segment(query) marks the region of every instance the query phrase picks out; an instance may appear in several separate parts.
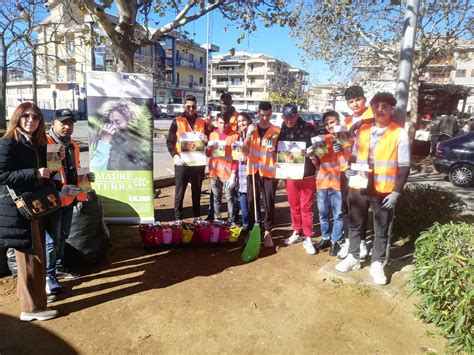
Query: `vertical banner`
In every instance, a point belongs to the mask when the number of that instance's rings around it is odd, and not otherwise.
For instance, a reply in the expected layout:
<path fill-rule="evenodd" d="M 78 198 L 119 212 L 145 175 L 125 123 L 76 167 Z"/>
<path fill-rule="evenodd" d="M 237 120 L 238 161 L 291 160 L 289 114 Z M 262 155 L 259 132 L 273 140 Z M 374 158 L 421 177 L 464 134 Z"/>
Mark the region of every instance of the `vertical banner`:
<path fill-rule="evenodd" d="M 89 150 L 90 170 L 94 172 L 96 177 L 93 187 L 101 198 L 104 208 L 105 217 L 107 222 L 125 223 L 154 222 L 153 187 L 152 107 L 153 103 L 152 76 L 144 74 L 131 74 L 108 72 L 88 72 L 86 77 L 87 103 L 90 145 Z"/>

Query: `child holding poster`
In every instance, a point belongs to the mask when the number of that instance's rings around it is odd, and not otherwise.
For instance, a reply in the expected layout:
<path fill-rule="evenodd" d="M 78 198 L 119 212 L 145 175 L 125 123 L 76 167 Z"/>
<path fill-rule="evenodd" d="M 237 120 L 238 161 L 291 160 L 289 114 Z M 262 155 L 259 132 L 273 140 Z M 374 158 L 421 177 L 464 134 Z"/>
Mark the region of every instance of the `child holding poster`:
<path fill-rule="evenodd" d="M 235 224 L 237 217 L 234 210 L 235 200 L 234 189 L 236 182 L 238 163 L 232 156 L 232 143 L 239 139 L 238 135 L 235 131 L 231 130 L 229 122 L 230 118 L 229 114 L 225 113 L 217 115 L 217 129 L 210 134 L 206 151 L 208 156 L 210 156 L 209 165 L 209 175 L 211 179 L 211 187 L 214 198 L 214 219 L 219 220 L 220 216 L 223 190 L 227 200 L 228 210 L 228 218 L 231 223 Z"/>

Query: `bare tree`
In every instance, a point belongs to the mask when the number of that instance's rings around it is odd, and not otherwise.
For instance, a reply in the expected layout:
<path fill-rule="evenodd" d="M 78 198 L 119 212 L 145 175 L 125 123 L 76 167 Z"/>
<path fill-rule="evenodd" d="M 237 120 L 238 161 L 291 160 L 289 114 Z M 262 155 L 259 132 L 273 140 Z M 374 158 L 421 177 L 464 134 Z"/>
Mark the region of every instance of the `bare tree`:
<path fill-rule="evenodd" d="M 85 13 L 91 15 L 94 21 L 98 24 L 112 44 L 113 50 L 118 63 L 118 71 L 134 72 L 134 54 L 138 48 L 155 43 L 165 35 L 180 28 L 212 11 L 217 11 L 232 24 L 242 30 L 241 41 L 245 36 L 245 32 L 256 31 L 258 19 L 262 21 L 266 27 L 272 24 L 286 25 L 289 13 L 285 9 L 287 1 L 279 0 L 175 0 L 171 1 L 163 0 L 71 0 Z M 106 13 L 114 4 L 118 12 L 118 21 L 114 22 Z M 170 13 L 175 13 L 174 19 L 166 24 L 160 24 L 159 19 Z"/>
<path fill-rule="evenodd" d="M 308 58 L 324 60 L 334 72 L 349 74 L 353 68 L 354 62 L 362 62 L 375 68 L 381 68 L 389 66 L 396 68 L 398 63 L 405 7 L 392 1 L 360 1 L 356 2 L 346 1 L 313 1 L 299 0 L 290 22 L 293 28 L 293 35 L 299 42 L 299 46 Z M 469 0 L 452 1 L 448 0 L 420 0 L 420 10 L 410 88 L 411 118 L 412 127 L 416 124 L 418 101 L 419 79 L 431 61 L 450 61 L 460 40 L 472 38 L 473 20 L 473 3 Z"/>

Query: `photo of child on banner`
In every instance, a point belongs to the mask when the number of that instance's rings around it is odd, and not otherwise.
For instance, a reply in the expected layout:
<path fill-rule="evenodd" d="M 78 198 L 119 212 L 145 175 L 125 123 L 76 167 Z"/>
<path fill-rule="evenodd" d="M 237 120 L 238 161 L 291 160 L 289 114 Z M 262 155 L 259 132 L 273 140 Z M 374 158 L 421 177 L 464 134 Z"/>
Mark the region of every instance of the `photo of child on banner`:
<path fill-rule="evenodd" d="M 304 175 L 304 166 L 305 158 L 302 152 L 306 147 L 305 142 L 279 141 L 277 151 L 276 176 L 277 179 L 302 179 Z"/>

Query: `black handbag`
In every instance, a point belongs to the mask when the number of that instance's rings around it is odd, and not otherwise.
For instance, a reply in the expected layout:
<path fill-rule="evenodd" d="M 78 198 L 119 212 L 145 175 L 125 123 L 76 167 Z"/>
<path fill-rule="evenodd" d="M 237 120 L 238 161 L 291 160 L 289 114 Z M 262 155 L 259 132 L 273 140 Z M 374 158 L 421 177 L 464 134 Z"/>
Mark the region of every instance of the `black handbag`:
<path fill-rule="evenodd" d="M 20 214 L 28 220 L 33 220 L 43 216 L 45 216 L 53 212 L 61 207 L 61 201 L 59 193 L 55 187 L 47 185 L 38 188 L 32 192 L 25 192 L 18 196 L 14 190 L 7 186 L 8 191 L 14 202 Z"/>

